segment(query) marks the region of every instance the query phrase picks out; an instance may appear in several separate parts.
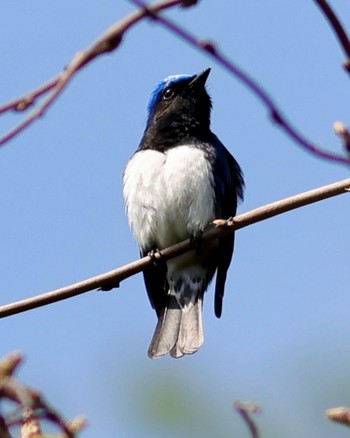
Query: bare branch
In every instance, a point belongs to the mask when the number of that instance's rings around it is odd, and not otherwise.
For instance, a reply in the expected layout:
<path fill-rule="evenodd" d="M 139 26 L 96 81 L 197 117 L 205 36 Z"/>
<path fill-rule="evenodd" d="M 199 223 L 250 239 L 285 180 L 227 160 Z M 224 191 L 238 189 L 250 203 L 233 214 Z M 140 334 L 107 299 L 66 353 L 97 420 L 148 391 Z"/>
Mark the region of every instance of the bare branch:
<path fill-rule="evenodd" d="M 217 46 L 211 40 L 201 40 L 197 38 L 183 28 L 163 16 L 159 15 L 157 11 L 151 10 L 142 0 L 129 0 L 134 4 L 145 10 L 150 18 L 157 21 L 166 28 L 191 45 L 205 52 L 214 59 L 239 80 L 266 106 L 269 111 L 272 120 L 291 138 L 304 149 L 315 156 L 331 161 L 340 163 L 350 165 L 350 162 L 348 158 L 328 151 L 310 141 L 293 126 L 282 113 L 279 107 L 274 102 L 268 93 L 251 77 L 226 56 L 220 52 Z"/>
<path fill-rule="evenodd" d="M 344 28 L 333 10 L 326 0 L 315 0 L 316 4 L 319 6 L 337 37 L 340 44 L 347 58 L 343 65 L 346 71 L 350 74 L 350 42 L 349 38 L 346 33 Z"/>
<path fill-rule="evenodd" d="M 220 52 L 214 43 L 208 40 L 200 40 L 165 17 L 158 15 L 160 11 L 179 5 L 186 7 L 196 4 L 196 0 L 167 0 L 149 5 L 140 0 L 130 0 L 136 5 L 141 8 L 112 26 L 85 51 L 78 52 L 66 69 L 53 79 L 42 86 L 22 97 L 0 107 L 0 113 L 10 110 L 23 111 L 33 105 L 38 97 L 52 91 L 43 103 L 18 125 L 0 139 L 0 145 L 4 144 L 22 131 L 45 113 L 80 69 L 102 54 L 115 50 L 119 45 L 125 32 L 138 22 L 146 17 L 156 20 L 188 43 L 197 48 L 204 51 L 213 58 L 246 86 L 267 108 L 273 121 L 291 138 L 305 150 L 320 158 L 348 165 L 350 162 L 348 158 L 328 151 L 310 141 L 297 130 L 285 117 L 269 95 L 257 82 Z M 325 1 L 316 1 L 324 7 Z M 342 39 L 344 45 L 347 40 L 346 35 Z M 340 22 L 338 28 L 342 29 Z"/>
<path fill-rule="evenodd" d="M 346 125 L 342 122 L 338 121 L 333 124 L 333 128 L 335 132 L 341 139 L 343 143 L 345 149 L 348 155 L 350 156 L 350 132 Z"/>
<path fill-rule="evenodd" d="M 24 111 L 28 108 L 35 103 L 36 99 L 45 94 L 53 88 L 55 87 L 58 81 L 58 76 L 57 76 L 46 83 L 40 86 L 36 89 L 26 94 L 26 95 L 9 102 L 5 104 L 0 106 L 0 114 L 7 112 L 11 110 L 18 111 Z"/>
<path fill-rule="evenodd" d="M 145 269 L 153 263 L 153 259 L 148 256 L 108 272 L 74 284 L 49 292 L 0 307 L 0 318 L 2 318 L 40 307 L 94 290 L 99 288 L 103 290 L 109 290 L 114 287 L 118 287 L 120 282 Z M 237 230 L 278 215 L 319 201 L 345 193 L 349 193 L 350 185 L 350 179 L 346 179 L 341 181 L 287 198 L 255 209 L 237 216 L 229 221 L 225 221 L 223 226 L 214 226 L 203 234 L 203 239 L 208 240 L 216 239 Z M 193 244 L 190 240 L 186 240 L 166 249 L 162 250 L 154 255 L 153 257 L 165 260 L 173 258 L 186 252 L 193 248 Z"/>
<path fill-rule="evenodd" d="M 5 414 L 0 411 L 0 438 L 11 438 L 10 429 L 15 426 L 21 426 L 21 438 L 45 438 L 41 431 L 41 420 L 48 421 L 56 425 L 62 433 L 59 436 L 63 438 L 74 438 L 79 431 L 85 426 L 86 422 L 81 416 L 67 423 L 59 413 L 54 410 L 44 399 L 42 395 L 38 391 L 23 384 L 16 379 L 13 374 L 18 365 L 23 362 L 23 355 L 19 353 L 13 353 L 0 360 L 0 370 L 5 371 L 0 374 L 0 401 L 6 400 L 14 402 L 17 406 L 15 409 Z"/>
<path fill-rule="evenodd" d="M 6 377 L 10 377 L 15 371 L 20 364 L 22 362 L 23 358 L 21 354 L 17 352 L 15 352 L 0 360 L 0 379 Z"/>
<path fill-rule="evenodd" d="M 0 145 L 3 145 L 21 132 L 44 114 L 50 106 L 51 106 L 71 80 L 80 70 L 97 57 L 103 54 L 108 53 L 114 50 L 118 47 L 122 40 L 123 35 L 133 26 L 146 17 L 148 14 L 144 9 L 132 13 L 112 26 L 86 50 L 77 53 L 67 67 L 58 75 L 43 85 L 21 97 L 1 106 L 0 107 L 0 114 L 11 110 L 20 111 L 24 111 L 30 107 L 41 97 L 51 91 L 51 92 L 41 105 L 34 109 L 31 114 L 15 127 L 2 137 L 0 137 Z M 156 13 L 162 10 L 181 5 L 187 7 L 195 3 L 194 1 L 172 0 L 164 0 L 150 5 L 148 9 L 153 12 Z"/>
<path fill-rule="evenodd" d="M 328 409 L 325 413 L 328 419 L 332 421 L 337 422 L 349 427 L 350 425 L 350 408 L 348 407 L 335 407 L 337 408 L 332 408 Z"/>
<path fill-rule="evenodd" d="M 12 438 L 9 432 L 9 430 L 5 422 L 4 418 L 0 415 L 0 437 L 3 438 Z"/>
<path fill-rule="evenodd" d="M 234 403 L 234 407 L 241 416 L 248 427 L 252 438 L 259 438 L 260 436 L 257 426 L 252 418 L 252 414 L 256 414 L 261 412 L 260 406 L 256 402 L 248 401 L 249 402 L 239 400 Z"/>
<path fill-rule="evenodd" d="M 35 412 L 31 409 L 26 409 L 23 415 L 23 420 L 21 428 L 21 438 L 43 438 L 41 426 L 39 419 L 35 416 Z"/>

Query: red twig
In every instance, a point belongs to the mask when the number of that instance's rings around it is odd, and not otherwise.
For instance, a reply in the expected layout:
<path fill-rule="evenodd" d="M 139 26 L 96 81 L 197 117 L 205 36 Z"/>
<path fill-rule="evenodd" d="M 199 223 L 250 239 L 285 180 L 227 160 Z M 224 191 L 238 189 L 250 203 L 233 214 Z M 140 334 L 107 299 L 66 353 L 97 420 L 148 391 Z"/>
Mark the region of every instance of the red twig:
<path fill-rule="evenodd" d="M 21 122 L 2 137 L 0 137 L 0 145 L 3 145 L 16 136 L 36 120 L 41 117 L 54 102 L 75 75 L 81 69 L 97 57 L 103 54 L 108 53 L 114 50 L 118 47 L 122 40 L 124 33 L 141 20 L 148 15 L 143 9 L 134 12 L 112 26 L 86 50 L 77 53 L 69 64 L 61 73 L 45 84 L 19 98 L 0 106 L 0 114 L 11 110 L 18 111 L 24 111 L 36 103 L 37 99 L 48 94 L 44 102 L 35 109 Z M 195 3 L 195 1 L 173 0 L 165 0 L 155 3 L 149 6 L 149 10 L 156 13 L 162 10 L 181 5 L 187 7 Z"/>
<path fill-rule="evenodd" d="M 260 413 L 262 411 L 261 410 L 258 404 L 254 402 L 249 402 L 237 401 L 234 403 L 234 407 L 241 416 L 247 425 L 251 435 L 251 438 L 259 438 L 260 435 L 257 427 L 253 419 L 252 418 L 252 414 Z"/>
<path fill-rule="evenodd" d="M 328 151 L 311 142 L 307 138 L 297 131 L 282 113 L 282 112 L 269 95 L 256 81 L 219 51 L 218 47 L 212 42 L 208 40 L 200 40 L 186 30 L 167 18 L 150 9 L 147 4 L 140 0 L 129 0 L 134 4 L 146 11 L 149 17 L 163 25 L 169 30 L 193 46 L 205 52 L 225 68 L 246 86 L 267 108 L 273 121 L 280 126 L 281 129 L 298 144 L 304 149 L 317 157 L 344 164 L 350 165 L 350 162 L 348 158 Z"/>
<path fill-rule="evenodd" d="M 23 360 L 23 356 L 19 353 L 14 353 L 0 360 L 0 401 L 6 400 L 16 403 L 16 408 L 4 415 L 0 411 L 0 438 L 10 438 L 9 428 L 21 425 L 21 436 L 26 437 L 39 438 L 44 436 L 41 433 L 40 420 L 44 420 L 49 421 L 57 426 L 66 438 L 74 438 L 76 434 L 85 424 L 84 418 L 79 417 L 70 422 L 66 422 L 44 399 L 42 395 L 38 391 L 19 382 L 13 375 L 18 366 Z"/>
<path fill-rule="evenodd" d="M 346 125 L 342 122 L 338 121 L 333 124 L 334 132 L 340 137 L 343 143 L 345 149 L 349 157 L 350 157 L 350 132 Z"/>
<path fill-rule="evenodd" d="M 37 89 L 33 90 L 27 94 L 5 104 L 0 106 L 0 114 L 11 110 L 18 111 L 23 111 L 27 109 L 27 108 L 35 103 L 36 99 L 45 94 L 56 86 L 59 79 L 59 75 L 55 77 L 46 83 L 38 87 Z"/>
<path fill-rule="evenodd" d="M 43 103 L 18 125 L 0 139 L 0 145 L 4 144 L 23 130 L 44 114 L 79 70 L 98 56 L 115 50 L 120 43 L 125 32 L 139 21 L 147 16 L 161 23 L 169 30 L 195 47 L 206 52 L 251 90 L 256 96 L 268 109 L 272 119 L 287 135 L 308 152 L 320 158 L 348 165 L 350 162 L 348 158 L 328 151 L 310 141 L 297 130 L 286 118 L 270 96 L 256 81 L 219 51 L 215 44 L 208 40 L 200 40 L 170 20 L 157 14 L 162 10 L 179 5 L 186 7 L 196 4 L 196 0 L 167 0 L 149 5 L 140 0 L 130 0 L 136 5 L 141 8 L 109 28 L 90 48 L 76 55 L 66 69 L 50 81 L 24 96 L 0 107 L 0 113 L 11 110 L 23 111 L 33 105 L 38 98 L 51 91 L 51 93 Z M 345 52 L 350 56 L 350 43 L 343 28 L 334 13 L 325 0 L 315 0 L 328 17 L 340 40 Z"/>
<path fill-rule="evenodd" d="M 337 408 L 332 408 L 328 409 L 325 413 L 328 419 L 332 421 L 340 423 L 348 427 L 350 427 L 350 408 L 348 407 L 335 407 Z"/>
<path fill-rule="evenodd" d="M 341 46 L 342 47 L 347 59 L 344 63 L 344 67 L 350 75 L 350 41 L 344 28 L 337 16 L 331 7 L 326 0 L 315 0 L 316 3 L 320 8 L 327 19 L 331 27 L 336 35 Z"/>

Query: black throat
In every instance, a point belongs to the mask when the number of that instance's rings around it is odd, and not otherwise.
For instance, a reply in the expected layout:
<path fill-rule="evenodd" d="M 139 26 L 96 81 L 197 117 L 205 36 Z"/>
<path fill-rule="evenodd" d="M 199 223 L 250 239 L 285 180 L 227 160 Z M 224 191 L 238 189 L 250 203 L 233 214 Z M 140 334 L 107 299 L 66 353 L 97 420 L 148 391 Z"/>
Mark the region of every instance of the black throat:
<path fill-rule="evenodd" d="M 212 136 L 208 123 L 204 124 L 187 114 L 179 113 L 175 118 L 173 113 L 168 119 L 163 117 L 158 119 L 155 117 L 148 125 L 140 142 L 139 149 L 153 149 L 162 152 L 170 148 L 185 144 L 194 144 L 201 142 L 209 142 Z"/>

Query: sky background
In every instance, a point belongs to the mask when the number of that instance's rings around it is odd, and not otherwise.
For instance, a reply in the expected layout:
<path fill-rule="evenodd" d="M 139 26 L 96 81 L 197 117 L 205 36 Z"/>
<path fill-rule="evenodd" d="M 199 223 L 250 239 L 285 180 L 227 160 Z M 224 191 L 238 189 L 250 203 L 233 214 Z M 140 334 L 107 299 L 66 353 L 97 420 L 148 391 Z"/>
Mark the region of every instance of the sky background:
<path fill-rule="evenodd" d="M 330 423 L 323 414 L 326 408 L 350 404 L 350 339 L 349 198 L 344 194 L 238 231 L 235 254 L 228 278 L 222 319 L 214 318 L 212 287 L 205 296 L 205 343 L 197 354 L 177 360 L 166 357 L 152 362 L 145 356 L 157 319 L 148 302 L 141 274 L 123 282 L 118 290 L 90 293 L 0 321 L 0 356 L 19 349 L 27 356 L 18 376 L 28 384 L 41 390 L 67 419 L 81 413 L 89 418 L 89 427 L 80 435 L 85 438 L 144 437 L 249 437 L 246 427 L 232 408 L 233 400 L 257 400 L 264 411 L 256 419 L 263 436 L 290 438 L 328 437 L 341 438 L 350 436 L 346 427 Z M 123 265 L 139 256 L 124 213 L 121 180 L 123 169 L 139 142 L 145 126 L 147 101 L 155 85 L 168 74 L 197 73 L 212 65 L 207 87 L 213 99 L 212 128 L 242 166 L 246 181 L 245 201 L 239 208 L 240 213 L 276 200 L 348 177 L 349 169 L 308 155 L 272 124 L 266 111 L 252 94 L 211 59 L 180 41 L 155 23 L 143 22 L 128 32 L 117 52 L 99 58 L 80 73 L 44 117 L 0 150 L 0 305 L 12 302 L 79 281 Z M 323 16 L 312 1 L 249 0 L 242 2 L 203 0 L 195 7 L 166 13 L 198 36 L 213 39 L 226 54 L 257 79 L 272 95 L 291 121 L 310 138 L 334 151 L 341 151 L 340 143 L 332 131 L 332 123 L 337 119 L 349 123 L 350 82 L 341 67 L 343 55 Z M 128 2 L 106 0 L 4 2 L 0 16 L 0 102 L 5 102 L 26 92 L 57 74 L 79 50 L 86 48 L 108 27 L 134 9 Z M 350 32 L 350 2 L 334 0 L 332 4 Z M 1 133 L 20 120 L 21 114 L 0 117 Z"/>

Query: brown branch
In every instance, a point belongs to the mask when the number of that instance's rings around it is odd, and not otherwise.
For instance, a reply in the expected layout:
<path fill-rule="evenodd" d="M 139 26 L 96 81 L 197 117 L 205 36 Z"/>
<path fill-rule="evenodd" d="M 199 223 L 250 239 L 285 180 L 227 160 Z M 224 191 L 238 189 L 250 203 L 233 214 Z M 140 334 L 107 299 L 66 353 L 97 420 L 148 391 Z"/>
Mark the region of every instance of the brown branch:
<path fill-rule="evenodd" d="M 244 421 L 247 425 L 251 435 L 251 438 L 259 438 L 260 435 L 257 426 L 252 418 L 252 414 L 260 413 L 261 411 L 260 407 L 257 403 L 249 401 L 250 402 L 239 401 L 234 402 L 234 407 L 239 414 L 240 414 Z"/>
<path fill-rule="evenodd" d="M 156 20 L 178 36 L 196 48 L 204 51 L 244 84 L 268 109 L 272 119 L 291 138 L 303 148 L 317 157 L 348 165 L 350 162 L 348 158 L 328 151 L 311 142 L 294 128 L 268 94 L 257 82 L 220 52 L 214 43 L 208 40 L 200 40 L 168 19 L 158 15 L 160 11 L 179 5 L 186 7 L 196 4 L 197 0 L 167 0 L 149 5 L 139 0 L 130 0 L 141 8 L 112 26 L 88 49 L 82 52 L 78 52 L 66 69 L 46 84 L 22 97 L 0 107 L 0 113 L 11 109 L 22 111 L 28 108 L 41 96 L 50 91 L 53 91 L 42 104 L 17 126 L 0 139 L 0 145 L 4 144 L 23 130 L 44 114 L 79 70 L 98 56 L 115 50 L 119 45 L 125 32 L 138 22 L 146 17 Z M 346 47 L 347 36 L 342 38 Z M 317 1 L 323 5 L 326 1 Z M 340 22 L 338 28 L 342 29 Z"/>
<path fill-rule="evenodd" d="M 291 138 L 304 149 L 315 156 L 331 161 L 340 163 L 350 165 L 350 162 L 348 158 L 328 151 L 310 141 L 303 135 L 289 122 L 280 109 L 274 102 L 268 93 L 251 77 L 226 56 L 220 52 L 217 46 L 209 40 L 201 40 L 197 38 L 183 28 L 163 16 L 152 10 L 141 0 L 129 0 L 134 4 L 143 9 L 151 19 L 155 20 L 161 24 L 166 28 L 196 48 L 204 51 L 226 69 L 246 86 L 268 109 L 272 120 Z"/>
<path fill-rule="evenodd" d="M 4 418 L 0 415 L 0 437 L 3 438 L 12 438 L 10 434 Z"/>
<path fill-rule="evenodd" d="M 150 266 L 154 261 L 148 256 L 108 272 L 74 284 L 49 292 L 0 307 L 0 318 L 2 318 L 40 307 L 97 289 L 108 290 L 114 287 L 118 287 L 120 282 L 145 269 Z M 209 240 L 216 239 L 237 230 L 278 215 L 319 201 L 345 193 L 349 193 L 350 185 L 350 178 L 332 184 L 299 194 L 255 209 L 237 216 L 230 221 L 224 221 L 225 226 L 213 227 L 203 234 L 203 239 Z M 154 255 L 154 257 L 166 260 L 173 258 L 186 252 L 193 248 L 193 244 L 190 240 L 186 240 L 175 245 L 169 248 L 164 249 Z"/>
<path fill-rule="evenodd" d="M 9 429 L 16 426 L 21 426 L 21 436 L 24 438 L 45 438 L 41 431 L 41 421 L 44 420 L 55 424 L 62 432 L 61 437 L 70 438 L 74 438 L 79 431 L 85 426 L 86 422 L 81 416 L 67 423 L 59 413 L 54 410 L 44 399 L 38 391 L 23 384 L 16 379 L 13 375 L 19 364 L 23 362 L 23 356 L 19 353 L 13 353 L 0 360 L 0 397 L 0 401 L 6 400 L 14 402 L 17 406 L 15 409 L 4 414 L 0 411 L 0 437 L 11 437 Z"/>
<path fill-rule="evenodd" d="M 344 28 L 337 16 L 331 7 L 326 0 L 315 0 L 316 4 L 319 6 L 337 37 L 340 44 L 347 58 L 343 65 L 346 71 L 350 74 L 350 42 L 349 38 L 346 33 Z"/>
<path fill-rule="evenodd" d="M 30 107 L 41 97 L 51 92 L 41 104 L 29 114 L 30 115 L 12 129 L 0 139 L 0 145 L 3 145 L 21 132 L 44 114 L 47 110 L 55 101 L 75 75 L 85 66 L 100 55 L 114 51 L 120 44 L 123 36 L 129 29 L 147 16 L 147 12 L 142 9 L 132 13 L 112 26 L 86 50 L 77 53 L 67 67 L 58 75 L 43 85 L 21 97 L 10 102 L 0 106 L 0 114 L 11 110 L 20 111 L 24 111 Z M 176 6 L 182 6 L 187 7 L 195 3 L 194 1 L 174 0 L 164 0 L 150 5 L 148 9 L 155 13 Z"/>
<path fill-rule="evenodd" d="M 26 95 L 9 102 L 0 106 L 0 114 L 7 112 L 11 110 L 18 111 L 24 111 L 34 104 L 36 99 L 45 94 L 53 88 L 55 87 L 58 81 L 59 77 L 57 76 L 46 83 L 40 86 L 36 89 L 26 94 Z"/>
<path fill-rule="evenodd" d="M 350 408 L 348 407 L 338 407 L 334 408 L 331 408 L 327 410 L 326 410 L 325 414 L 329 420 L 340 423 L 344 425 L 349 427 L 350 425 Z"/>
<path fill-rule="evenodd" d="M 333 124 L 333 128 L 335 132 L 341 139 L 343 143 L 343 145 L 349 157 L 350 155 L 350 132 L 346 125 L 342 122 L 338 121 Z"/>

